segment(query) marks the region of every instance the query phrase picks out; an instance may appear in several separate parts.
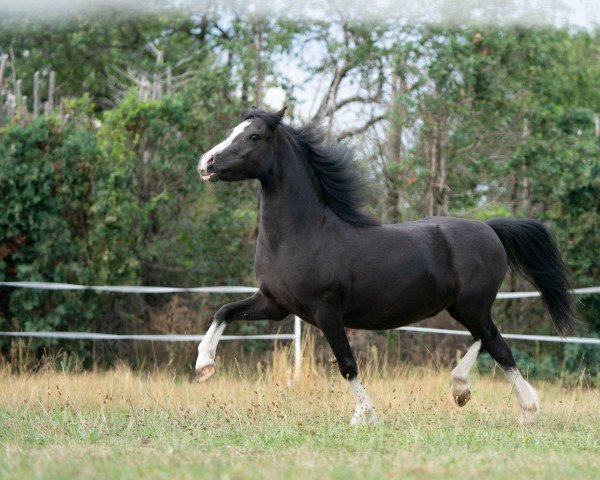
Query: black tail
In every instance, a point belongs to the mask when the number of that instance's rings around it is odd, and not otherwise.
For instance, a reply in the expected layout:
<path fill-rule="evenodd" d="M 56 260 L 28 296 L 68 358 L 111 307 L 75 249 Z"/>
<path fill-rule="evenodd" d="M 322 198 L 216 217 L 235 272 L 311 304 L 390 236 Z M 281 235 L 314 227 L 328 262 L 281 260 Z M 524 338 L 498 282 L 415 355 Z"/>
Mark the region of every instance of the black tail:
<path fill-rule="evenodd" d="M 558 249 L 549 231 L 542 223 L 529 219 L 494 218 L 486 222 L 497 234 L 507 253 L 509 266 L 513 271 L 522 275 L 532 283 L 541 294 L 542 299 L 555 327 L 562 336 L 575 331 L 577 323 L 574 312 L 574 303 L 570 285 L 566 275 L 564 265 Z"/>

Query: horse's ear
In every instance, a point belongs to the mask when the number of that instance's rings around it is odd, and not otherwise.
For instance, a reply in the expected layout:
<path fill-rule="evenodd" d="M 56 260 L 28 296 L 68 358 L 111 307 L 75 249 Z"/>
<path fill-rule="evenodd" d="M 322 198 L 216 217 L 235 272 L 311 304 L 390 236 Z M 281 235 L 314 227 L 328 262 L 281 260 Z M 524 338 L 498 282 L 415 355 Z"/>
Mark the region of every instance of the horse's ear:
<path fill-rule="evenodd" d="M 275 113 L 275 115 L 279 123 L 281 122 L 288 107 L 286 106 L 288 105 L 284 105 L 280 110 Z"/>

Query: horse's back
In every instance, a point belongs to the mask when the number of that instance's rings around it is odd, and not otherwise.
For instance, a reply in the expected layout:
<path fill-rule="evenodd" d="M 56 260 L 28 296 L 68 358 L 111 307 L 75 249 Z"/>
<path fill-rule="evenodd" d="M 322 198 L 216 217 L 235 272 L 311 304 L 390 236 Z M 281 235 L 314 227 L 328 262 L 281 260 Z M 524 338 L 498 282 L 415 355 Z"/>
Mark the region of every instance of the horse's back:
<path fill-rule="evenodd" d="M 413 223 L 439 225 L 440 231 L 446 239 L 452 258 L 453 267 L 457 280 L 457 296 L 472 295 L 486 295 L 494 298 L 507 270 L 507 259 L 506 252 L 498 236 L 488 224 L 480 221 L 449 217 L 430 217 Z"/>
<path fill-rule="evenodd" d="M 363 325 L 369 309 L 372 315 L 372 328 L 386 328 L 408 324 L 432 316 L 448 307 L 461 297 L 494 297 L 506 271 L 506 254 L 498 238 L 491 228 L 483 222 L 447 217 L 430 217 L 418 221 L 399 224 L 389 224 L 364 230 L 362 241 L 370 244 L 372 252 L 363 259 L 348 260 L 350 265 L 355 265 L 351 292 L 354 296 L 353 307 L 350 317 L 357 316 L 356 320 L 349 320 L 348 326 Z"/>

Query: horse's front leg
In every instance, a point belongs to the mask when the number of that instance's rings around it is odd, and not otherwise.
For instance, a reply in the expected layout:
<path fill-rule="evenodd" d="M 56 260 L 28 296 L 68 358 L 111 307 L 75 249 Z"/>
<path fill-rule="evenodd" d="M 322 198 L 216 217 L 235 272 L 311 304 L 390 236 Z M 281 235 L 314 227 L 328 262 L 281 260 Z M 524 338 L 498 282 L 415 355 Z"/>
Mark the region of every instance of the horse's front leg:
<path fill-rule="evenodd" d="M 234 320 L 281 320 L 288 314 L 281 307 L 270 300 L 259 291 L 251 297 L 244 300 L 224 305 L 216 313 L 213 321 L 198 347 L 198 355 L 195 368 L 198 376 L 198 382 L 204 381 L 211 377 L 215 372 L 215 355 L 219 340 L 227 324 Z"/>
<path fill-rule="evenodd" d="M 355 412 L 350 422 L 350 425 L 357 425 L 365 423 L 375 423 L 377 420 L 377 415 L 372 402 L 366 390 L 359 380 L 357 374 L 357 365 L 353 354 L 344 328 L 342 318 L 331 312 L 327 313 L 323 312 L 315 317 L 317 326 L 321 329 L 334 353 L 341 374 L 349 383 L 356 402 L 356 407 Z"/>

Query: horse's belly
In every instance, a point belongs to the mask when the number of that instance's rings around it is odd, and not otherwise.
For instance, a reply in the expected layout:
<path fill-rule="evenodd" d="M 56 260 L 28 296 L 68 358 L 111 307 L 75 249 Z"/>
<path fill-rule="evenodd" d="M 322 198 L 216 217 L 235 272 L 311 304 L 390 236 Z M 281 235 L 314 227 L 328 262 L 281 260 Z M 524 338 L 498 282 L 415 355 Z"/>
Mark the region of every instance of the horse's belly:
<path fill-rule="evenodd" d="M 452 303 L 454 295 L 452 277 L 446 272 L 432 270 L 422 272 L 418 275 L 406 276 L 399 275 L 385 283 L 379 282 L 377 289 L 361 283 L 355 285 L 348 302 L 344 317 L 344 324 L 350 328 L 372 329 L 374 330 L 395 328 L 413 323 L 435 315 L 446 308 Z"/>
<path fill-rule="evenodd" d="M 408 325 L 433 316 L 446 308 L 450 302 L 437 302 L 434 306 L 430 306 L 418 308 L 413 304 L 401 305 L 396 305 L 379 309 L 375 308 L 369 312 L 363 312 L 349 315 L 344 318 L 344 325 L 349 328 L 372 330 L 383 330 L 396 328 Z"/>

